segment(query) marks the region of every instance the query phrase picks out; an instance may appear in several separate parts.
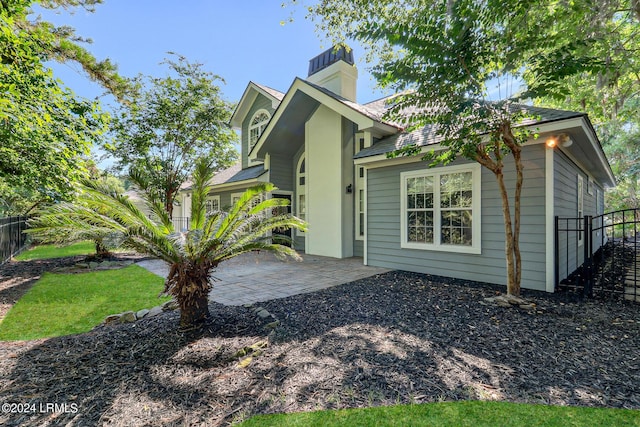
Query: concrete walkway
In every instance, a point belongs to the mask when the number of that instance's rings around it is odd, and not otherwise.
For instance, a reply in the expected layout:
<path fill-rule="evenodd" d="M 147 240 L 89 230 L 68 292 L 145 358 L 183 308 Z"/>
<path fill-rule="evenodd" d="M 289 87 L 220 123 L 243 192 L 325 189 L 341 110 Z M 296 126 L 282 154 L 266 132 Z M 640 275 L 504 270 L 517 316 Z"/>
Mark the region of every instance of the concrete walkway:
<path fill-rule="evenodd" d="M 247 253 L 222 263 L 213 275 L 215 282 L 210 296 L 211 300 L 227 305 L 243 305 L 315 291 L 390 271 L 383 268 L 364 266 L 362 258 L 337 259 L 326 257 L 302 254 L 303 262 L 289 260 L 280 262 L 272 253 L 263 252 L 257 253 Z M 168 276 L 168 267 L 164 262 L 157 260 L 144 260 L 136 264 L 162 277 Z"/>

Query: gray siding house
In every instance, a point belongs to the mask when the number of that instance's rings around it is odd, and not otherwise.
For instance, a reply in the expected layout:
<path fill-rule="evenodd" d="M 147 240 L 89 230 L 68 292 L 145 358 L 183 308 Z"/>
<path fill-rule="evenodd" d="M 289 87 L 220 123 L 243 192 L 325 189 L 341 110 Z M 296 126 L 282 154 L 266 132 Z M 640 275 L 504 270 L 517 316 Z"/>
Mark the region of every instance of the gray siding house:
<path fill-rule="evenodd" d="M 296 78 L 285 93 L 251 82 L 249 83 L 230 122 L 242 133 L 241 162 L 215 176 L 210 197 L 210 209 L 219 209 L 229 205 L 242 191 L 258 182 L 272 182 L 279 188 L 269 197 L 283 197 L 291 201 L 292 212 L 309 222 L 308 232 L 293 234 L 295 248 L 310 254 L 340 258 L 361 256 L 364 264 L 505 285 L 504 230 L 499 191 L 493 174 L 474 162 L 459 160 L 445 167 L 430 168 L 417 157 L 387 158 L 387 153 L 408 144 L 416 144 L 426 151 L 440 149 L 438 137 L 427 127 L 407 134 L 399 125 L 384 120 L 385 99 L 363 104 L 356 103 L 356 72 L 351 51 L 329 49 L 311 60 L 307 79 Z M 522 287 L 552 292 L 555 288 L 554 265 L 554 215 L 570 217 L 602 214 L 604 209 L 603 194 L 605 188 L 615 185 L 613 174 L 589 119 L 582 113 L 524 106 L 538 118 L 522 124 L 536 130 L 540 137 L 526 142 L 523 151 L 525 174 L 522 202 L 521 248 L 523 269 Z M 579 250 L 566 262 L 569 273 L 580 264 L 582 255 Z M 507 164 L 504 180 L 513 188 L 515 180 L 514 166 Z"/>

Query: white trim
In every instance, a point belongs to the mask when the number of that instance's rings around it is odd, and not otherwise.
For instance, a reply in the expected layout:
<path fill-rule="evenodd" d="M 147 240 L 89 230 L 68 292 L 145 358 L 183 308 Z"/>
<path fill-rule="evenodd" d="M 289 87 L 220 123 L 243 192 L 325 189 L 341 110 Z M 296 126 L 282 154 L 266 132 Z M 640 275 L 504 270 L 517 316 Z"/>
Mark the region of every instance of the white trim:
<path fill-rule="evenodd" d="M 400 203 L 401 248 L 438 251 L 477 254 L 481 254 L 481 224 L 482 220 L 481 207 L 481 166 L 477 163 L 468 164 L 425 169 L 403 172 L 399 175 L 401 184 L 400 193 L 401 198 Z M 438 182 L 441 175 L 458 172 L 472 172 L 472 246 L 452 245 L 440 244 L 440 216 L 435 214 L 440 212 L 440 208 L 435 206 L 439 205 L 440 196 L 439 192 L 434 188 L 434 244 L 422 243 L 407 242 L 406 195 L 406 179 L 411 177 L 424 176 L 437 176 L 433 183 Z"/>
<path fill-rule="evenodd" d="M 546 279 L 546 291 L 551 293 L 555 291 L 555 228 L 555 215 L 554 174 L 554 157 L 555 153 L 553 148 L 550 148 L 545 145 L 545 238 Z"/>
<path fill-rule="evenodd" d="M 221 210 L 220 199 L 220 195 L 210 195 L 206 197 L 205 202 L 205 213 L 208 215 L 217 210 L 217 211 Z M 206 203 L 210 201 L 216 201 L 217 203 L 217 209 L 216 209 L 212 207 L 212 211 L 207 212 Z"/>
<path fill-rule="evenodd" d="M 237 105 L 236 109 L 233 113 L 230 122 L 233 128 L 237 129 L 241 127 L 243 121 L 257 97 L 259 93 L 271 100 L 272 108 L 275 110 L 280 103 L 280 101 L 272 95 L 261 88 L 254 82 L 249 82 L 240 100 Z"/>
<path fill-rule="evenodd" d="M 581 119 L 581 124 L 584 129 L 586 129 L 585 133 L 587 134 L 589 141 L 597 154 L 599 162 L 603 165 L 605 169 L 610 180 L 610 184 L 615 187 L 616 181 L 611 170 L 610 166 L 602 149 L 596 134 L 592 126 L 589 125 L 587 121 L 588 120 L 584 115 Z"/>
<path fill-rule="evenodd" d="M 364 234 L 360 235 L 360 214 L 362 214 L 366 217 L 365 210 L 366 212 L 366 187 L 364 183 L 366 175 L 366 170 L 364 166 L 356 165 L 355 168 L 354 204 L 355 222 L 354 220 L 355 228 L 354 232 L 355 240 L 362 241 L 364 240 L 364 235 L 366 232 L 366 220 L 364 220 L 362 226 Z M 362 190 L 362 205 L 363 203 L 362 212 L 360 209 L 360 193 Z M 363 172 L 363 177 L 360 177 L 360 171 L 361 167 Z"/>
<path fill-rule="evenodd" d="M 211 187 L 212 192 L 231 191 L 237 189 L 244 188 L 248 188 L 264 182 L 268 182 L 268 175 L 265 170 L 265 172 L 257 178 L 227 183 L 218 184 Z"/>
<path fill-rule="evenodd" d="M 240 199 L 244 193 L 245 192 L 237 192 L 235 193 L 231 193 L 230 197 L 231 205 L 232 206 L 235 204 L 234 199 L 235 198 Z"/>
<path fill-rule="evenodd" d="M 550 133 L 577 127 L 581 127 L 597 155 L 600 163 L 610 179 L 610 184 L 615 187 L 615 179 L 612 174 L 607 160 L 605 158 L 597 138 L 587 120 L 584 116 L 575 118 L 540 124 L 533 124 L 528 126 L 529 130 L 537 134 Z M 415 156 L 391 158 L 387 158 L 386 153 L 362 158 L 354 159 L 355 165 L 362 165 L 366 164 L 371 169 L 376 168 L 409 163 L 421 161 L 421 157 L 428 152 L 435 151 L 439 151 L 447 148 L 438 143 L 421 147 L 420 154 Z M 540 137 L 536 139 L 529 139 L 523 146 L 546 143 L 544 139 Z M 557 147 L 585 171 L 590 170 L 586 168 L 564 149 Z"/>
<path fill-rule="evenodd" d="M 263 146 L 265 140 L 277 123 L 293 97 L 299 91 L 309 96 L 328 108 L 357 124 L 359 130 L 370 129 L 374 127 L 379 127 L 384 133 L 393 134 L 400 129 L 379 122 L 354 109 L 312 86 L 308 83 L 301 79 L 296 77 L 294 81 L 272 116 L 272 118 L 253 148 L 248 154 L 249 160 L 257 160 L 257 154 Z"/>
<path fill-rule="evenodd" d="M 268 110 L 264 109 L 257 109 L 254 113 L 248 123 L 247 129 L 248 135 L 247 134 L 248 148 L 249 153 L 255 145 L 259 139 L 266 126 L 271 118 L 271 115 Z M 255 142 L 251 145 L 251 130 L 258 129 L 256 136 Z M 260 116 L 266 116 L 266 118 L 256 123 L 252 123 Z"/>
<path fill-rule="evenodd" d="M 295 214 L 298 218 L 300 214 L 299 209 L 299 199 L 302 194 L 305 198 L 305 207 L 304 220 L 307 221 L 308 219 L 307 182 L 307 174 L 306 172 L 308 165 L 306 161 L 306 152 L 303 152 L 298 160 L 296 164 L 295 175 L 295 186 L 296 190 L 295 201 L 291 201 L 295 203 Z M 304 185 L 300 185 L 299 181 L 301 176 L 299 172 L 301 165 L 304 160 L 305 164 L 305 171 L 304 175 L 305 183 Z M 300 230 L 296 229 L 296 236 L 305 237 L 306 233 Z M 305 191 L 301 191 L 302 188 Z"/>
<path fill-rule="evenodd" d="M 364 206 L 364 225 L 363 248 L 363 264 L 368 266 L 368 208 L 367 204 L 368 196 L 367 190 L 368 174 L 368 169 L 364 166 L 364 185 L 363 183 L 365 203 Z"/>

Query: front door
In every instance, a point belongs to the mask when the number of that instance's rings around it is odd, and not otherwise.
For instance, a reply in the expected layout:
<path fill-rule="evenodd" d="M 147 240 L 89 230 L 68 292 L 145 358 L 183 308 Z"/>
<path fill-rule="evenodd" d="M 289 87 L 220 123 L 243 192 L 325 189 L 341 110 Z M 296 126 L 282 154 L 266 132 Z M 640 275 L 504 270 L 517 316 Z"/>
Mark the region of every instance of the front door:
<path fill-rule="evenodd" d="M 281 243 L 291 247 L 292 229 L 287 227 L 281 227 L 283 228 L 273 229 L 272 235 L 274 238 L 274 243 Z M 280 198 L 285 199 L 289 201 L 289 206 L 284 206 L 274 207 L 272 210 L 272 216 L 287 214 L 291 214 L 291 208 L 292 196 L 288 194 L 272 194 L 272 198 Z M 277 236 L 282 236 L 286 238 L 286 242 L 277 242 Z"/>

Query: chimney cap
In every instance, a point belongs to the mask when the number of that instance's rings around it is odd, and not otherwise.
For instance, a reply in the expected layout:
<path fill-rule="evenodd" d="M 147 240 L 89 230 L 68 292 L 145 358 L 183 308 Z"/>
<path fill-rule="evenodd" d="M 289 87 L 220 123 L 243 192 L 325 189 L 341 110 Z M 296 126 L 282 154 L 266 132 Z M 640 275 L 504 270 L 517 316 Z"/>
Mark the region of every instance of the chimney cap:
<path fill-rule="evenodd" d="M 310 76 L 333 64 L 341 60 L 345 61 L 348 65 L 354 65 L 353 52 L 352 48 L 347 51 L 346 46 L 334 46 L 315 57 L 309 61 L 309 67 L 308 76 Z"/>

